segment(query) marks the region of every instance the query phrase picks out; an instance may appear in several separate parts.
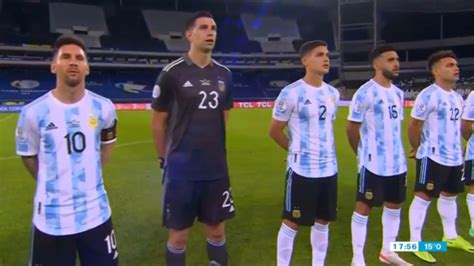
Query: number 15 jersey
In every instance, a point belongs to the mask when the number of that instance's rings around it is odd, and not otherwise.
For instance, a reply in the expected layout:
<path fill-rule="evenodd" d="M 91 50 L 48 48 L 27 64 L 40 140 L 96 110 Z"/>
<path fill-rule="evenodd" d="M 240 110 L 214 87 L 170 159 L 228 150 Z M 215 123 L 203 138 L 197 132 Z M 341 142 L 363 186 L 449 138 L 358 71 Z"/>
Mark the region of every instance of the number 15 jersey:
<path fill-rule="evenodd" d="M 359 172 L 363 166 L 374 174 L 381 176 L 391 176 L 403 173 L 407 170 L 405 155 L 401 135 L 403 114 L 403 93 L 399 88 L 392 84 L 390 88 L 384 88 L 373 80 L 369 80 L 358 89 L 354 95 L 350 105 L 349 116 L 347 120 L 361 123 L 360 130 L 360 140 L 357 155 Z"/>

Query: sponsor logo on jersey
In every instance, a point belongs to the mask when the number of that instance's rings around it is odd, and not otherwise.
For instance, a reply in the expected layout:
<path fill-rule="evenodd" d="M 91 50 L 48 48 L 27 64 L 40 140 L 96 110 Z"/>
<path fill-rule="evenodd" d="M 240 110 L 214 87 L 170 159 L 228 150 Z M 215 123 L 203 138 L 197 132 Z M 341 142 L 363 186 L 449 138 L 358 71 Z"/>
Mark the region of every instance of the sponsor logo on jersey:
<path fill-rule="evenodd" d="M 193 87 L 192 83 L 190 81 L 186 81 L 183 85 L 183 87 Z"/>
<path fill-rule="evenodd" d="M 57 129 L 57 126 L 52 122 L 51 122 L 46 126 L 45 130 L 47 131 Z"/>

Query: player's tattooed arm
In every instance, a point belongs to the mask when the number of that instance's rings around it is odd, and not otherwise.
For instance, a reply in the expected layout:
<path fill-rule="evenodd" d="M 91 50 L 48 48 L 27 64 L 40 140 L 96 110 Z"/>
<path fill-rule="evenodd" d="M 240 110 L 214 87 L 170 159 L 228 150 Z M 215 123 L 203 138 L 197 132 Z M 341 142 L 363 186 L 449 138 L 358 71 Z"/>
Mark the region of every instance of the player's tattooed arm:
<path fill-rule="evenodd" d="M 23 156 L 21 157 L 24 165 L 25 167 L 31 175 L 35 180 L 37 179 L 38 169 L 38 159 L 37 155 L 33 156 Z"/>
<path fill-rule="evenodd" d="M 360 129 L 361 123 L 352 121 L 348 121 L 346 128 L 346 134 L 350 145 L 353 151 L 357 154 L 357 151 L 360 139 Z"/>
<path fill-rule="evenodd" d="M 110 143 L 106 144 L 102 144 L 101 147 L 101 165 L 103 166 L 108 163 L 108 162 L 110 158 L 112 153 L 112 149 L 114 145 L 114 143 Z"/>
<path fill-rule="evenodd" d="M 287 151 L 288 151 L 289 144 L 289 140 L 287 136 L 284 132 L 284 128 L 288 125 L 286 121 L 281 121 L 274 119 L 272 119 L 272 120 L 269 131 L 269 136 L 282 148 Z"/>
<path fill-rule="evenodd" d="M 409 142 L 412 148 L 408 155 L 409 158 L 414 158 L 417 150 L 420 145 L 421 139 L 421 135 L 424 122 L 423 120 L 416 119 L 412 117 L 411 117 L 408 124 L 408 136 Z"/>
<path fill-rule="evenodd" d="M 152 136 L 155 147 L 157 153 L 159 158 L 161 158 L 165 159 L 166 153 L 166 145 L 165 147 L 166 139 L 166 134 L 168 114 L 167 112 L 159 112 L 153 109 L 152 114 L 152 120 L 151 124 L 152 130 Z"/>

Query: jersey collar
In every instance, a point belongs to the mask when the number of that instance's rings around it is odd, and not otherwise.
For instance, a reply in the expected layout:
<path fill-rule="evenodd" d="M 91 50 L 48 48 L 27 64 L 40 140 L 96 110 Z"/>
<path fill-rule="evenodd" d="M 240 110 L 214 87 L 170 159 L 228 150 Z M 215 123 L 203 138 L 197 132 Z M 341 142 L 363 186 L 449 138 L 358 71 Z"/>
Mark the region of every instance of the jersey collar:
<path fill-rule="evenodd" d="M 198 67 L 190 58 L 188 54 L 186 53 L 182 56 L 184 60 L 188 66 L 194 66 Z M 212 57 L 210 63 L 206 66 L 203 68 L 213 67 L 214 65 Z"/>

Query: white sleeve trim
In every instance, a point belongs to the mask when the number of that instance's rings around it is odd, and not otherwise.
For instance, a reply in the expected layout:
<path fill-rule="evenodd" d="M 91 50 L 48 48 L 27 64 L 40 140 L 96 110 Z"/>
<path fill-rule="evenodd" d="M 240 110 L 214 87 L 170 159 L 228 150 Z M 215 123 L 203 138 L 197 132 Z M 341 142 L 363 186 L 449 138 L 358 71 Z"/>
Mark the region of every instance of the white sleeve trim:
<path fill-rule="evenodd" d="M 114 138 L 114 139 L 107 141 L 101 141 L 101 145 L 110 144 L 116 142 L 117 138 Z"/>

